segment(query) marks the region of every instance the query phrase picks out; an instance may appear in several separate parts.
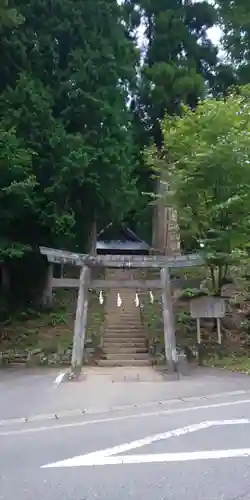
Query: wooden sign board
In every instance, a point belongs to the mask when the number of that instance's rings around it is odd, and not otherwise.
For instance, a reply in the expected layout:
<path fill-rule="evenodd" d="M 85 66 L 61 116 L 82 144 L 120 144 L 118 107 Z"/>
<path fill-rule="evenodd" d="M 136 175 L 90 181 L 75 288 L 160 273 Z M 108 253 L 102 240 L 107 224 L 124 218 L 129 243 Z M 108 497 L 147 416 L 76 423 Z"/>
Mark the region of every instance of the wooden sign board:
<path fill-rule="evenodd" d="M 220 318 L 224 317 L 226 312 L 226 308 L 225 299 L 217 297 L 210 297 L 204 296 L 206 297 L 200 297 L 190 300 L 190 313 L 192 318 Z"/>

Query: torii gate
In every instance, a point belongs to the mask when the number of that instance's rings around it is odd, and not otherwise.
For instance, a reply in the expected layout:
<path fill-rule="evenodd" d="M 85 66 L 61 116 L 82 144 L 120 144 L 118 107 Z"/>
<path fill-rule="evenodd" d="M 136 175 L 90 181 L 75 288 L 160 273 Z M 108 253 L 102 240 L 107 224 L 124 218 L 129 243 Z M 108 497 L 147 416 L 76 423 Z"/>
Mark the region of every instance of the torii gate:
<path fill-rule="evenodd" d="M 102 256 L 94 256 L 57 250 L 45 247 L 40 247 L 41 254 L 46 255 L 49 263 L 69 264 L 81 267 L 80 280 L 64 279 L 66 287 L 69 280 L 68 286 L 77 286 L 79 288 L 74 330 L 72 358 L 71 363 L 71 370 L 73 375 L 78 378 L 81 372 L 83 360 L 86 327 L 87 323 L 88 301 L 88 289 L 123 288 L 151 290 L 156 289 L 160 289 L 162 293 L 164 336 L 166 359 L 169 371 L 174 372 L 176 368 L 177 357 L 176 348 L 176 342 L 172 301 L 169 269 L 174 268 L 186 268 L 204 265 L 204 260 L 199 254 L 179 255 L 171 257 L 159 256 L 130 256 L 126 255 Z M 160 280 L 91 280 L 90 270 L 94 268 L 145 269 L 160 269 Z M 51 287 L 53 278 L 50 271 Z"/>

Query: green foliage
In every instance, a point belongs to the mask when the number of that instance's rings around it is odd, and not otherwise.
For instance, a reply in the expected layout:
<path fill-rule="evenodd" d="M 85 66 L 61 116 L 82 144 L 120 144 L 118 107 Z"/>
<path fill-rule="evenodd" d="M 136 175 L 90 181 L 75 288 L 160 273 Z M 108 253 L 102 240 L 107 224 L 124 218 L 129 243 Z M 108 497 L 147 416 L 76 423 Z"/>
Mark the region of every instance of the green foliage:
<path fill-rule="evenodd" d="M 137 51 L 127 36 L 122 23 L 122 10 L 114 0 L 108 3 L 103 0 L 97 2 L 65 0 L 55 2 L 49 8 L 45 0 L 28 0 L 21 2 L 13 0 L 11 10 L 4 1 L 0 9 L 1 40 L 0 69 L 0 109 L 1 213 L 0 226 L 5 252 L 13 255 L 13 248 L 22 245 L 36 246 L 40 244 L 84 250 L 94 217 L 101 226 L 113 219 L 122 220 L 134 202 L 136 190 L 133 178 L 134 156 L 130 116 L 126 102 L 135 71 Z"/>
<path fill-rule="evenodd" d="M 181 293 L 180 298 L 184 299 L 185 298 L 193 298 L 198 297 L 204 295 L 205 295 L 204 291 L 200 290 L 201 289 L 185 288 Z"/>
<path fill-rule="evenodd" d="M 207 29 L 213 26 L 217 19 L 216 9 L 206 1 L 200 2 L 180 2 L 176 0 L 165 2 L 165 0 L 125 0 L 125 6 L 131 23 L 133 26 L 133 14 L 135 18 L 134 26 L 137 26 L 139 12 L 144 26 L 144 35 L 147 42 L 145 46 L 144 58 L 139 85 L 139 107 L 138 112 L 144 123 L 149 136 L 155 140 L 158 147 L 161 143 L 161 136 L 159 122 L 164 116 L 166 112 L 170 114 L 178 113 L 181 100 L 195 108 L 197 99 L 204 94 L 204 83 L 211 80 L 217 60 L 217 50 L 207 36 Z"/>
<path fill-rule="evenodd" d="M 250 129 L 249 100 L 249 88 L 243 88 L 240 94 L 232 94 L 225 100 L 209 99 L 199 104 L 195 112 L 189 108 L 183 106 L 181 116 L 173 118 L 167 116 L 163 122 L 162 129 L 164 139 L 165 153 L 162 157 L 160 165 L 163 175 L 168 181 L 170 189 L 167 194 L 168 200 L 176 206 L 179 214 L 179 221 L 184 240 L 192 237 L 196 242 L 196 246 L 201 248 L 211 269 L 213 289 L 215 293 L 219 293 L 228 273 L 228 267 L 239 259 L 248 244 L 250 224 L 249 214 L 250 210 L 250 171 L 248 158 L 250 153 L 249 133 Z M 155 152 L 151 150 L 148 161 L 154 162 Z"/>
<path fill-rule="evenodd" d="M 22 24 L 24 20 L 22 16 L 20 15 L 16 9 L 12 8 L 10 8 L 8 0 L 0 0 L 0 35 L 3 28 L 3 27 L 7 27 L 12 28 L 19 25 L 20 24 Z"/>
<path fill-rule="evenodd" d="M 50 319 L 48 324 L 55 327 L 56 326 L 60 325 L 67 324 L 67 318 L 64 313 L 58 312 L 60 313 L 53 313 L 50 315 Z"/>
<path fill-rule="evenodd" d="M 12 240 L 12 234 L 14 225 L 25 219 L 34 208 L 33 197 L 36 181 L 32 171 L 32 154 L 30 150 L 24 147 L 22 142 L 17 136 L 15 129 L 7 127 L 3 122 L 0 125 L 0 167 L 1 171 L 0 184 L 0 203 L 1 207 L 0 216 L 0 231 L 1 235 L 0 242 L 0 260 L 7 256 L 12 257 L 16 257 L 21 256 L 26 247 L 19 241 Z"/>
<path fill-rule="evenodd" d="M 247 0 L 218 0 L 218 8 L 224 33 L 224 37 L 223 39 L 224 45 L 227 51 L 232 57 L 234 62 L 242 63 L 242 68 L 238 68 L 246 73 L 247 67 L 249 70 L 250 35 L 249 37 L 250 13 L 249 4 Z"/>
<path fill-rule="evenodd" d="M 250 65 L 249 61 L 250 51 L 250 15 L 249 2 L 246 0 L 218 0 L 217 5 L 218 9 L 218 13 L 220 20 L 220 24 L 223 30 L 221 43 L 225 53 L 227 61 L 224 65 L 225 71 L 222 71 L 220 76 L 219 87 L 225 88 L 227 82 L 228 86 L 237 85 L 244 85 L 249 83 L 250 79 Z M 216 90 L 219 90 L 217 85 Z"/>
<path fill-rule="evenodd" d="M 204 364 L 207 366 L 217 367 L 226 369 L 232 371 L 244 373 L 250 375 L 250 362 L 248 352 L 242 349 L 242 353 L 237 353 L 229 355 L 220 355 L 218 352 L 204 360 Z"/>
<path fill-rule="evenodd" d="M 181 311 L 183 312 L 178 313 L 176 319 L 177 323 L 186 327 L 189 325 L 190 321 L 190 319 L 192 320 L 189 313 L 185 311 Z"/>

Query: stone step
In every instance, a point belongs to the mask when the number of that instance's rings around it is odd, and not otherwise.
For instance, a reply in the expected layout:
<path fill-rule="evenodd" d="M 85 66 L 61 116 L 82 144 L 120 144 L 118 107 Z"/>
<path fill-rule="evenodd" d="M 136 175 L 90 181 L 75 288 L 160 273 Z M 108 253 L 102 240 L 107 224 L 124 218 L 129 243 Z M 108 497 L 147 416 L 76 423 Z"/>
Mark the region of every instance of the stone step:
<path fill-rule="evenodd" d="M 113 329 L 107 328 L 106 329 L 105 328 L 103 337 L 110 337 L 110 338 L 114 337 L 118 337 L 137 338 L 145 338 L 146 334 L 144 329 L 141 328 L 135 329 L 126 328 L 128 329 L 120 329 L 117 325 L 117 328 L 111 328 Z"/>
<path fill-rule="evenodd" d="M 106 319 L 105 324 L 106 322 L 106 328 L 109 328 L 110 326 L 115 328 L 118 326 L 120 326 L 124 328 L 142 328 L 142 323 L 138 321 L 128 321 L 116 318 L 116 321 L 115 319 L 112 321 Z"/>
<path fill-rule="evenodd" d="M 128 330 L 135 331 L 135 330 L 144 331 L 144 328 L 142 324 L 127 323 L 122 322 L 110 323 L 106 323 L 104 327 L 104 331 L 111 330 L 113 331 L 114 330 L 118 329 L 122 331 L 124 330 L 124 331 Z"/>
<path fill-rule="evenodd" d="M 122 308 L 115 307 L 117 308 L 111 307 L 110 310 L 107 306 L 105 309 L 106 316 L 108 314 L 111 316 L 118 316 L 122 315 L 127 316 L 132 315 L 135 317 L 140 317 L 140 310 L 137 308 L 136 307 L 132 308 Z"/>
<path fill-rule="evenodd" d="M 118 307 L 116 301 L 116 300 L 110 303 L 106 303 L 105 306 L 105 311 L 111 314 L 114 313 L 122 313 L 127 314 L 131 312 L 134 314 L 138 314 L 138 313 L 140 310 L 133 302 L 125 303 L 122 301 L 122 303 L 121 307 Z"/>
<path fill-rule="evenodd" d="M 104 330 L 104 334 L 108 333 L 115 334 L 118 332 L 121 334 L 126 334 L 124 333 L 128 332 L 132 334 L 136 334 L 136 332 L 143 335 L 145 334 L 145 331 L 143 327 L 142 326 L 138 327 L 126 326 L 120 325 L 116 324 L 118 325 L 111 325 L 107 326 Z"/>
<path fill-rule="evenodd" d="M 106 316 L 105 320 L 106 324 L 111 324 L 118 323 L 133 325 L 141 325 L 142 323 L 142 321 L 140 319 L 134 318 L 131 316 L 126 318 L 122 317 L 115 317 L 111 318 L 107 316 Z"/>
<path fill-rule="evenodd" d="M 121 300 L 122 302 L 120 307 L 117 306 L 117 297 L 113 297 L 112 299 L 109 298 L 105 303 L 105 309 L 115 310 L 119 310 L 122 309 L 127 311 L 128 310 L 135 310 L 139 308 L 136 306 L 134 299 L 130 298 L 127 299 L 123 297 L 121 297 Z"/>
<path fill-rule="evenodd" d="M 145 348 L 146 344 L 145 339 L 139 338 L 140 339 L 135 341 L 135 340 L 130 338 L 125 341 L 122 339 L 114 337 L 113 337 L 109 339 L 104 339 L 103 346 L 104 350 L 107 347 L 114 347 L 118 350 L 124 348 L 130 348 L 141 349 Z"/>
<path fill-rule="evenodd" d="M 130 361 L 139 360 L 147 360 L 148 358 L 148 353 L 129 353 L 118 352 L 114 353 L 108 353 L 106 354 L 107 360 L 118 360 L 116 359 L 123 360 L 132 360 Z"/>
<path fill-rule="evenodd" d="M 114 312 L 112 311 L 113 312 L 106 310 L 105 311 L 105 316 L 108 317 L 126 317 L 124 318 L 132 317 L 136 319 L 140 319 L 141 317 L 140 311 L 139 313 L 137 309 L 136 311 L 130 310 L 125 312 L 121 310 L 118 310 Z"/>
<path fill-rule="evenodd" d="M 145 337 L 121 337 L 116 337 L 112 336 L 114 337 L 105 337 L 104 339 L 103 346 L 114 345 L 116 345 L 118 350 L 120 344 L 129 346 L 134 347 L 144 347 L 146 346 L 146 342 Z"/>
<path fill-rule="evenodd" d="M 126 311 L 126 312 L 122 310 L 112 311 L 108 311 L 106 308 L 105 313 L 106 317 L 123 317 L 128 318 L 126 317 L 131 317 L 139 319 L 141 318 L 141 316 L 140 311 L 139 313 L 137 309 L 136 311 L 130 310 Z"/>
<path fill-rule="evenodd" d="M 111 317 L 107 315 L 106 314 L 105 321 L 106 319 L 106 323 L 110 323 L 119 322 L 133 324 L 142 324 L 141 318 L 136 318 L 131 315 L 132 316 L 123 317 L 125 316 L 115 316 Z"/>
<path fill-rule="evenodd" d="M 133 339 L 134 341 L 137 339 L 144 339 L 145 337 L 145 332 L 142 330 L 137 330 L 133 331 L 129 330 L 122 330 L 116 329 L 118 330 L 106 330 L 103 337 L 104 337 L 104 340 L 110 338 L 110 339 L 114 338 L 121 339 Z"/>
<path fill-rule="evenodd" d="M 115 325 L 111 325 L 107 326 L 104 330 L 105 333 L 109 332 L 112 333 L 120 332 L 122 335 L 122 333 L 131 332 L 129 333 L 134 334 L 137 332 L 141 333 L 139 334 L 143 334 L 145 333 L 145 329 L 141 326 L 136 327 L 132 326 L 125 326 L 117 324 Z"/>
<path fill-rule="evenodd" d="M 105 335 L 104 338 L 104 343 L 106 342 L 110 344 L 115 342 L 117 344 L 121 343 L 126 344 L 131 343 L 136 344 L 137 342 L 141 343 L 140 342 L 145 344 L 145 335 L 138 335 L 138 334 L 134 336 L 129 334 L 123 335 L 119 335 L 121 334 L 115 335 Z"/>
<path fill-rule="evenodd" d="M 103 343 L 108 342 L 108 343 L 113 342 L 117 344 L 133 344 L 135 347 L 138 343 L 138 347 L 139 346 L 144 343 L 145 346 L 146 344 L 146 338 L 145 334 L 141 334 L 131 335 L 130 332 L 125 333 L 125 336 L 124 334 L 120 335 L 118 331 L 118 335 L 110 334 L 105 334 L 103 338 Z"/>
<path fill-rule="evenodd" d="M 142 349 L 146 349 L 146 344 L 147 346 L 145 339 L 140 338 L 135 340 L 131 338 L 125 339 L 110 338 L 112 339 L 104 339 L 103 346 L 104 350 L 105 349 L 113 348 L 119 351 L 119 349 L 137 349 L 141 350 Z"/>
<path fill-rule="evenodd" d="M 108 359 L 104 360 L 100 360 L 98 363 L 99 366 L 103 367 L 107 367 L 126 366 L 147 366 L 152 364 L 150 360 L 148 359 L 127 360 L 120 360 L 118 357 L 116 360 L 112 360 Z"/>
<path fill-rule="evenodd" d="M 109 311 L 106 308 L 105 312 L 106 317 L 123 317 L 125 318 L 132 317 L 136 319 L 140 319 L 141 317 L 140 312 L 139 314 L 137 309 L 136 311 L 130 310 L 125 312 L 121 310 L 113 312 Z"/>
<path fill-rule="evenodd" d="M 125 354 L 130 356 L 132 360 L 134 357 L 134 355 L 141 354 L 145 356 L 149 355 L 148 354 L 148 349 L 144 346 L 140 347 L 136 347 L 130 346 L 131 345 L 121 347 L 110 343 L 109 345 L 104 347 L 104 351 L 108 358 L 110 357 L 108 356 L 113 354 L 117 356 L 115 357 L 120 357 Z"/>
<path fill-rule="evenodd" d="M 123 310 L 132 309 L 137 309 L 135 299 L 135 294 L 132 298 L 132 296 L 125 296 L 121 294 L 119 294 L 121 299 L 121 305 L 118 307 L 117 303 L 118 297 L 117 295 L 112 296 L 108 296 L 105 301 L 105 308 L 109 307 L 109 308 L 114 310 L 119 309 L 125 309 Z"/>
<path fill-rule="evenodd" d="M 120 348 L 120 344 L 122 343 L 122 344 L 121 348 L 126 347 L 136 349 L 142 349 L 146 347 L 146 344 L 145 339 L 141 339 L 137 339 L 135 340 L 130 338 L 126 339 L 122 338 L 116 339 L 113 338 L 109 339 L 105 339 L 103 344 L 103 348 L 108 349 L 110 348 L 108 347 L 113 347 L 117 349 L 118 352 Z M 141 344 L 140 341 L 140 340 L 141 340 Z"/>
<path fill-rule="evenodd" d="M 132 305 L 131 307 L 130 305 L 119 307 L 113 305 L 115 304 L 110 304 L 110 306 L 106 305 L 105 308 L 105 312 L 109 314 L 121 314 L 128 315 L 128 314 L 139 315 L 140 313 L 140 309 L 135 306 Z"/>
<path fill-rule="evenodd" d="M 119 316 L 121 315 L 128 316 L 132 314 L 132 315 L 136 317 L 140 317 L 140 313 L 137 308 L 131 309 L 133 308 L 127 309 L 126 310 L 126 311 L 119 308 L 118 307 L 116 311 L 106 308 L 105 307 L 105 312 L 111 316 L 115 315 Z"/>

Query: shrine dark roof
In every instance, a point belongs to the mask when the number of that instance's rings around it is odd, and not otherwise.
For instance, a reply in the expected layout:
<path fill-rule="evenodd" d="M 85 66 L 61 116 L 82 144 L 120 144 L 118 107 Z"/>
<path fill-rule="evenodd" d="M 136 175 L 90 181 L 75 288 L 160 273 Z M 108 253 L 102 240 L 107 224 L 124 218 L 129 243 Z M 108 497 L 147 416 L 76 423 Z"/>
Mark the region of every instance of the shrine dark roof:
<path fill-rule="evenodd" d="M 97 253 L 125 253 L 129 254 L 140 253 L 144 254 L 149 252 L 150 246 L 146 242 L 141 239 L 129 228 L 125 226 L 118 227 L 114 227 L 113 224 L 110 224 L 100 232 L 97 238 L 97 245 L 96 247 Z"/>

